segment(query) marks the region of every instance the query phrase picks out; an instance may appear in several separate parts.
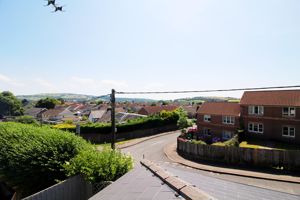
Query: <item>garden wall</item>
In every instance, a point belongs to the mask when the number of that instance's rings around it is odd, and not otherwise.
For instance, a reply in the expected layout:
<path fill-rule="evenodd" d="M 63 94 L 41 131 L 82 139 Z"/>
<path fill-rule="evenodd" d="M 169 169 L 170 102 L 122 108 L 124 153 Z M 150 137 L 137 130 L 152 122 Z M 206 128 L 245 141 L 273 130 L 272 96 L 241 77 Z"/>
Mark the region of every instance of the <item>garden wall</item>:
<path fill-rule="evenodd" d="M 195 160 L 195 161 L 204 160 L 217 162 L 221 162 L 229 164 L 237 165 L 242 165 L 264 167 L 282 167 L 286 170 L 300 171 L 300 150 L 286 150 L 288 151 L 280 150 L 254 149 L 249 148 L 229 147 L 217 146 L 211 145 L 193 144 L 190 142 L 178 138 L 177 143 L 177 150 L 179 154 L 188 159 Z"/>
<path fill-rule="evenodd" d="M 60 183 L 35 194 L 25 198 L 22 200 L 40 200 L 55 199 L 72 200 L 76 199 L 77 200 L 85 200 L 91 197 L 92 195 L 92 185 L 85 181 L 83 177 L 79 175 L 68 179 L 67 180 Z"/>
<path fill-rule="evenodd" d="M 139 130 L 127 132 L 117 133 L 116 135 L 117 141 L 127 140 L 132 139 L 138 138 L 155 135 L 160 133 L 177 130 L 177 125 L 173 124 L 174 125 L 168 125 L 150 129 Z M 90 133 L 89 133 L 83 133 L 85 134 L 81 134 L 80 136 L 87 140 L 91 141 L 93 143 L 109 143 L 111 140 L 111 134 Z"/>

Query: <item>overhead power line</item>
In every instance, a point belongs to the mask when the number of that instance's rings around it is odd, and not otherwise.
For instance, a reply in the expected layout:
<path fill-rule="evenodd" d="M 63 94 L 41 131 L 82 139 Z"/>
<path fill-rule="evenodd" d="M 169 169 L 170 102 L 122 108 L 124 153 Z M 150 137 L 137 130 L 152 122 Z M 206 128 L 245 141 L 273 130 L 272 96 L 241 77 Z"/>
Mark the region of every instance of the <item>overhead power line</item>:
<path fill-rule="evenodd" d="M 221 89 L 203 90 L 185 91 L 160 91 L 138 92 L 117 92 L 116 90 L 116 94 L 160 94 L 177 93 L 201 93 L 218 92 L 223 92 L 240 91 L 248 91 L 259 90 L 276 89 L 281 89 L 296 88 L 300 88 L 300 85 L 295 85 L 291 86 L 281 86 L 267 87 L 263 87 L 245 88 L 241 88 L 225 89 Z"/>

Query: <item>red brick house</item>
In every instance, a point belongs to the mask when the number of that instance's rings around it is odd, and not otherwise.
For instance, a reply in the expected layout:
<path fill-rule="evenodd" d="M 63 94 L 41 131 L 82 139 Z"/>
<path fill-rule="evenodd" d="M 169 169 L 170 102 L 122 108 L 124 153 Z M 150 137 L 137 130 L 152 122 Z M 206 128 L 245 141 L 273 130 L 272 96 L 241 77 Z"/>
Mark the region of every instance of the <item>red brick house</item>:
<path fill-rule="evenodd" d="M 237 133 L 237 131 L 240 127 L 240 106 L 238 103 L 218 102 L 205 102 L 199 109 L 197 115 L 197 124 L 200 135 L 207 137 L 218 137 L 224 140 L 230 139 L 232 137 Z"/>
<path fill-rule="evenodd" d="M 247 137 L 253 137 L 270 140 L 281 141 L 300 144 L 300 90 L 281 90 L 279 91 L 253 91 L 245 92 L 242 98 L 240 103 L 241 109 L 241 115 L 243 119 L 244 128 Z"/>
<path fill-rule="evenodd" d="M 177 109 L 179 107 L 171 105 L 167 105 L 165 106 L 145 106 L 139 110 L 138 114 L 145 115 L 151 115 L 160 113 L 162 110 L 169 111 L 173 111 Z"/>

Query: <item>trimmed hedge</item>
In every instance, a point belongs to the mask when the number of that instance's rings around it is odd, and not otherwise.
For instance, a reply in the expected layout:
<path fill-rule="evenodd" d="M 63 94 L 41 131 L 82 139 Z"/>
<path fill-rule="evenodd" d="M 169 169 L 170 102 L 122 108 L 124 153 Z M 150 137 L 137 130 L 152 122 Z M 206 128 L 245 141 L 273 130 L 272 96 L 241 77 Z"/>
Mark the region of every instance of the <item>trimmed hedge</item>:
<path fill-rule="evenodd" d="M 72 134 L 59 130 L 52 129 L 44 126 L 43 128 L 19 123 L 8 122 L 6 123 L 0 123 L 0 179 L 18 191 L 20 191 L 27 195 L 40 190 L 57 183 L 57 180 L 64 180 L 66 176 L 63 165 L 78 154 L 82 150 L 88 150 L 94 147 L 83 139 Z"/>
<path fill-rule="evenodd" d="M 120 133 L 133 131 L 137 130 L 154 128 L 173 124 L 176 125 L 179 118 L 179 113 L 176 111 L 170 112 L 166 111 L 162 111 L 159 115 L 150 116 L 145 118 L 141 118 L 129 120 L 124 124 L 117 124 L 117 132 Z M 91 124 L 81 125 L 80 132 L 82 134 L 94 133 L 105 134 L 110 134 L 111 132 L 111 124 L 109 123 L 93 123 L 95 124 Z M 55 128 L 71 132 L 76 132 L 76 126 L 74 125 L 66 125 L 62 124 L 60 125 L 56 125 L 52 127 Z"/>
<path fill-rule="evenodd" d="M 75 157 L 64 165 L 69 177 L 75 175 L 79 173 L 84 175 L 87 180 L 93 183 L 98 183 L 102 181 L 114 181 L 120 177 L 133 168 L 133 160 L 131 156 L 122 154 L 119 150 L 113 150 L 110 148 L 106 147 L 100 153 L 94 149 L 95 150 L 86 150 L 82 151 Z"/>
<path fill-rule="evenodd" d="M 0 179 L 13 188 L 23 197 L 32 194 L 48 187 L 73 175 L 79 174 L 83 174 L 87 180 L 94 182 L 109 181 L 114 181 L 128 171 L 133 167 L 133 160 L 131 156 L 125 155 L 118 151 L 107 149 L 100 152 L 96 150 L 95 146 L 89 143 L 83 139 L 71 133 L 47 127 L 39 127 L 31 125 L 11 122 L 2 122 L 0 126 Z"/>

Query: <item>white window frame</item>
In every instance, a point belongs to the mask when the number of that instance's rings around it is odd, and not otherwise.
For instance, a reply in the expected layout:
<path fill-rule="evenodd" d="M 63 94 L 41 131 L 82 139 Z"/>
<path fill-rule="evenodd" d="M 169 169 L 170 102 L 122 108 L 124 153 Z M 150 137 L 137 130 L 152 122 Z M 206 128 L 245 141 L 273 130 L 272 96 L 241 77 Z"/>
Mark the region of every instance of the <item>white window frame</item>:
<path fill-rule="evenodd" d="M 224 124 L 234 125 L 235 123 L 235 117 L 233 116 L 224 116 L 222 117 L 223 123 Z"/>
<path fill-rule="evenodd" d="M 282 109 L 282 116 L 287 117 L 296 117 L 296 108 L 294 107 L 284 107 Z M 284 112 L 284 108 L 285 110 L 287 108 L 288 110 L 287 114 L 286 112 Z M 292 115 L 292 111 L 293 109 L 294 113 Z"/>
<path fill-rule="evenodd" d="M 255 122 L 249 122 L 248 125 L 248 132 L 255 133 L 263 134 L 264 132 L 264 124 Z"/>
<path fill-rule="evenodd" d="M 234 133 L 231 131 L 223 130 L 222 133 L 222 138 L 226 140 L 231 139 L 233 137 Z M 228 137 L 226 136 L 231 135 Z"/>
<path fill-rule="evenodd" d="M 293 126 L 283 126 L 282 129 L 282 136 L 284 137 L 295 138 L 296 132 L 296 128 Z M 288 129 L 288 133 L 286 136 L 284 133 L 284 129 L 287 128 Z M 292 136 L 291 134 L 291 130 L 293 130 L 294 134 Z"/>
<path fill-rule="evenodd" d="M 211 122 L 211 115 L 204 115 L 204 122 Z"/>
<path fill-rule="evenodd" d="M 263 116 L 264 114 L 264 108 L 265 107 L 261 106 L 252 105 L 248 107 L 248 114 L 250 115 L 254 115 Z M 257 113 L 256 111 L 257 108 Z"/>

